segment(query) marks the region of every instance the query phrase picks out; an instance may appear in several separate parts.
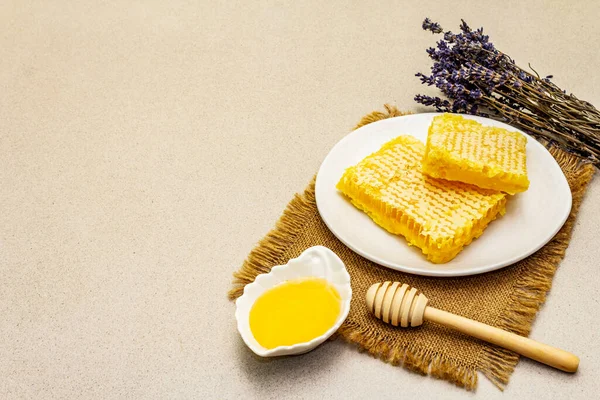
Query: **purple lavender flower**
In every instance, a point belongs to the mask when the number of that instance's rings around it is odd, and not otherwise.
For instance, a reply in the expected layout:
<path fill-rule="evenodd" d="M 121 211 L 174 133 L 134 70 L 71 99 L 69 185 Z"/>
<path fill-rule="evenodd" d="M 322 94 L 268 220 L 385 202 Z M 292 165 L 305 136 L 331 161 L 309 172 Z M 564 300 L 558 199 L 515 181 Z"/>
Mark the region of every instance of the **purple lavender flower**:
<path fill-rule="evenodd" d="M 458 99 L 453 102 L 451 109 L 453 113 L 457 113 L 464 112 L 468 108 L 469 104 L 465 99 L 461 98 Z"/>
<path fill-rule="evenodd" d="M 471 32 L 471 30 L 469 26 L 467 24 L 463 19 L 461 19 L 461 23 L 460 28 L 462 32 L 467 33 Z"/>
<path fill-rule="evenodd" d="M 550 83 L 552 78 L 553 78 L 553 75 L 547 75 L 544 79 L 543 77 L 543 81 L 549 83 Z"/>
<path fill-rule="evenodd" d="M 426 51 L 430 58 L 437 60 L 436 49 L 432 47 L 431 47 L 426 50 Z"/>
<path fill-rule="evenodd" d="M 533 80 L 534 78 L 530 75 L 522 71 L 521 71 L 517 73 L 517 76 L 520 80 L 524 82 L 529 83 L 533 82 Z"/>
<path fill-rule="evenodd" d="M 470 114 L 473 115 L 479 115 L 487 117 L 489 115 L 481 112 L 479 112 L 479 108 L 478 104 L 470 104 L 465 111 Z"/>
<path fill-rule="evenodd" d="M 511 90 L 520 90 L 525 83 L 531 85 L 537 80 L 534 76 L 525 72 L 516 65 L 512 59 L 496 49 L 494 45 L 489 40 L 489 36 L 484 34 L 483 28 L 472 30 L 465 21 L 461 19 L 460 32 L 456 34 L 449 31 L 444 33 L 440 25 L 426 18 L 423 23 L 423 29 L 439 34 L 443 33 L 443 39 L 436 42 L 436 47 L 427 48 L 427 53 L 433 61 L 430 74 L 416 73 L 422 83 L 431 86 L 435 85 L 449 99 L 443 101 L 436 97 L 417 95 L 414 100 L 422 104 L 434 106 L 438 109 L 451 110 L 455 112 L 464 112 L 479 114 L 482 106 L 489 106 L 490 102 L 496 103 L 501 110 L 519 110 L 524 107 L 509 100 L 501 93 L 507 93 Z M 551 76 L 547 76 L 539 81 L 549 82 Z M 499 92 L 501 100 L 495 100 Z"/>
<path fill-rule="evenodd" d="M 418 73 L 414 75 L 418 77 L 419 77 L 421 81 L 421 83 L 426 84 L 429 86 L 431 86 L 435 84 L 434 78 L 432 76 L 428 76 L 421 73 Z"/>
<path fill-rule="evenodd" d="M 455 35 L 450 31 L 449 31 L 444 34 L 444 40 L 445 40 L 449 43 L 454 43 L 455 41 L 456 35 Z"/>
<path fill-rule="evenodd" d="M 432 106 L 436 107 L 436 110 L 440 112 L 444 112 L 448 111 L 451 103 L 447 100 L 442 100 L 441 98 L 422 95 L 416 95 L 414 100 L 420 103 L 428 106 Z"/>
<path fill-rule="evenodd" d="M 488 51 L 494 51 L 495 49 L 494 45 L 492 43 L 486 42 L 482 44 L 482 48 Z"/>
<path fill-rule="evenodd" d="M 423 21 L 422 27 L 424 30 L 428 30 L 432 32 L 433 33 L 440 33 L 443 31 L 439 23 L 433 23 L 429 18 L 425 18 L 424 23 Z"/>
<path fill-rule="evenodd" d="M 473 99 L 480 99 L 483 95 L 480 89 L 474 89 L 470 91 L 469 96 Z"/>
<path fill-rule="evenodd" d="M 451 79 L 454 81 L 462 81 L 467 79 L 469 75 L 468 69 L 463 67 L 457 70 L 453 70 L 451 74 Z"/>
<path fill-rule="evenodd" d="M 600 112 L 589 103 L 578 99 L 551 82 L 552 75 L 542 77 L 530 66 L 533 73 L 528 72 L 517 65 L 513 59 L 495 48 L 482 28 L 472 30 L 465 21 L 461 19 L 460 32 L 454 33 L 449 31 L 444 33 L 440 25 L 426 18 L 422 25 L 424 30 L 443 35 L 434 47 L 427 49 L 427 53 L 433 62 L 429 74 L 420 73 L 416 74 L 423 84 L 437 87 L 448 99 L 422 95 L 415 96 L 415 101 L 422 104 L 435 107 L 437 111 L 466 113 L 484 116 L 494 116 L 510 123 L 561 147 L 566 150 L 587 158 L 600 167 Z"/>

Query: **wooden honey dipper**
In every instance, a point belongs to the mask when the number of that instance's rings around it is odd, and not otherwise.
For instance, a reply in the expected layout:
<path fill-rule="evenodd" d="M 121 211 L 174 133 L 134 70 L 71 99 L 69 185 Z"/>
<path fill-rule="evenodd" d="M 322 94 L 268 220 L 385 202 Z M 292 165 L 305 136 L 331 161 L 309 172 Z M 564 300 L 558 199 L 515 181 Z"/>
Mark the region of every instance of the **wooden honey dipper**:
<path fill-rule="evenodd" d="M 376 283 L 369 288 L 366 294 L 367 307 L 376 317 L 395 326 L 408 327 L 420 326 L 424 320 L 432 321 L 463 333 L 516 352 L 522 355 L 558 369 L 568 372 L 576 372 L 579 364 L 579 358 L 573 354 L 513 333 L 454 314 L 428 306 L 429 299 L 410 285 L 387 281 L 383 283 Z"/>

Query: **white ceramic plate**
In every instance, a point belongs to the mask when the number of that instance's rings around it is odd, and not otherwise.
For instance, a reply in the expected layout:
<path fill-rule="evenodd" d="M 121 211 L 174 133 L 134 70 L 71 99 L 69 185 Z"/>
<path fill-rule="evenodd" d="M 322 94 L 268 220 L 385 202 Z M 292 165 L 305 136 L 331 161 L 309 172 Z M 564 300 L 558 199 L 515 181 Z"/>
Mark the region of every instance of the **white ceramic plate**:
<path fill-rule="evenodd" d="M 316 201 L 321 217 L 334 235 L 355 252 L 376 263 L 394 269 L 419 275 L 438 276 L 461 276 L 478 274 L 498 269 L 514 263 L 528 256 L 546 244 L 560 229 L 568 217 L 571 207 L 571 193 L 564 174 L 550 153 L 536 140 L 515 128 L 494 120 L 472 116 L 464 116 L 486 125 L 499 127 L 519 132 L 527 138 L 527 165 L 530 184 L 528 191 L 509 198 L 506 214 L 491 223 L 480 238 L 474 241 L 455 258 L 446 264 L 433 264 L 426 259 L 418 248 L 408 246 L 404 238 L 393 235 L 378 226 L 365 214 L 354 207 L 335 187 L 347 167 L 354 165 L 368 155 L 378 150 L 382 144 L 402 134 L 412 135 L 425 143 L 431 119 L 440 113 L 427 113 L 410 115 L 388 119 L 369 124 L 350 133 L 334 146 L 323 162 L 317 176 L 316 185 Z"/>

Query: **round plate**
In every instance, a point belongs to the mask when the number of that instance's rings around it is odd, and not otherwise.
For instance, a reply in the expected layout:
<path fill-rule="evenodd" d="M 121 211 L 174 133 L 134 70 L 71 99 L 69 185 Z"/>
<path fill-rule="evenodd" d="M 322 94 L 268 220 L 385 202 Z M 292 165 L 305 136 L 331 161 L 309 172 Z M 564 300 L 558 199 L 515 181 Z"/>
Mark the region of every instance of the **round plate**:
<path fill-rule="evenodd" d="M 527 166 L 530 186 L 527 191 L 511 197 L 507 203 L 506 214 L 491 223 L 480 238 L 468 245 L 456 258 L 445 264 L 434 264 L 428 261 L 417 247 L 408 246 L 404 238 L 389 233 L 377 225 L 364 213 L 355 208 L 335 187 L 346 168 L 356 164 L 370 154 L 376 151 L 386 142 L 400 135 L 410 134 L 425 143 L 430 122 L 440 113 L 425 113 L 392 118 L 369 124 L 350 133 L 334 146 L 323 162 L 317 176 L 316 185 L 316 201 L 320 215 L 333 234 L 352 250 L 375 263 L 397 270 L 420 275 L 435 276 L 459 276 L 479 274 L 508 266 L 530 255 L 547 243 L 560 229 L 570 213 L 572 199 L 568 183 L 561 169 L 546 148 L 530 136 L 506 124 L 486 118 L 464 115 L 487 126 L 494 126 L 520 132 L 527 138 Z"/>

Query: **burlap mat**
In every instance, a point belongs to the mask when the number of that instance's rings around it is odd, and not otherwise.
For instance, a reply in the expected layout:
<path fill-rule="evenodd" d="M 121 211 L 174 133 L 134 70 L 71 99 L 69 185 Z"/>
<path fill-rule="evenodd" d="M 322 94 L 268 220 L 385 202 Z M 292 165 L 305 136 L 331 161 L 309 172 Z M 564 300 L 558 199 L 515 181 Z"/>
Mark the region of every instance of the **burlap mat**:
<path fill-rule="evenodd" d="M 401 329 L 385 324 L 368 313 L 365 303 L 365 292 L 372 283 L 386 281 L 399 281 L 418 288 L 427 295 L 433 306 L 523 335 L 528 336 L 535 315 L 544 301 L 559 263 L 564 255 L 581 201 L 595 170 L 590 164 L 581 164 L 576 157 L 552 147 L 551 151 L 564 172 L 572 191 L 573 205 L 570 217 L 555 238 L 535 254 L 512 266 L 493 272 L 471 277 L 449 278 L 429 278 L 397 272 L 377 265 L 357 255 L 335 238 L 322 221 L 316 207 L 314 193 L 314 179 L 302 195 L 296 195 L 289 204 L 275 227 L 250 254 L 241 269 L 235 273 L 234 287 L 229 294 L 232 299 L 242 294 L 244 285 L 253 281 L 258 274 L 267 273 L 271 268 L 299 255 L 306 248 L 316 245 L 323 245 L 331 249 L 344 261 L 351 276 L 353 295 L 349 316 L 338 332 L 339 336 L 387 362 L 421 373 L 444 379 L 470 390 L 477 386 L 477 371 L 480 371 L 501 389 L 506 385 L 519 359 L 516 354 L 471 338 L 432 323 L 426 323 L 419 328 Z M 363 118 L 357 127 L 382 119 L 402 115 L 397 109 L 386 105 L 386 112 L 375 112 Z"/>

